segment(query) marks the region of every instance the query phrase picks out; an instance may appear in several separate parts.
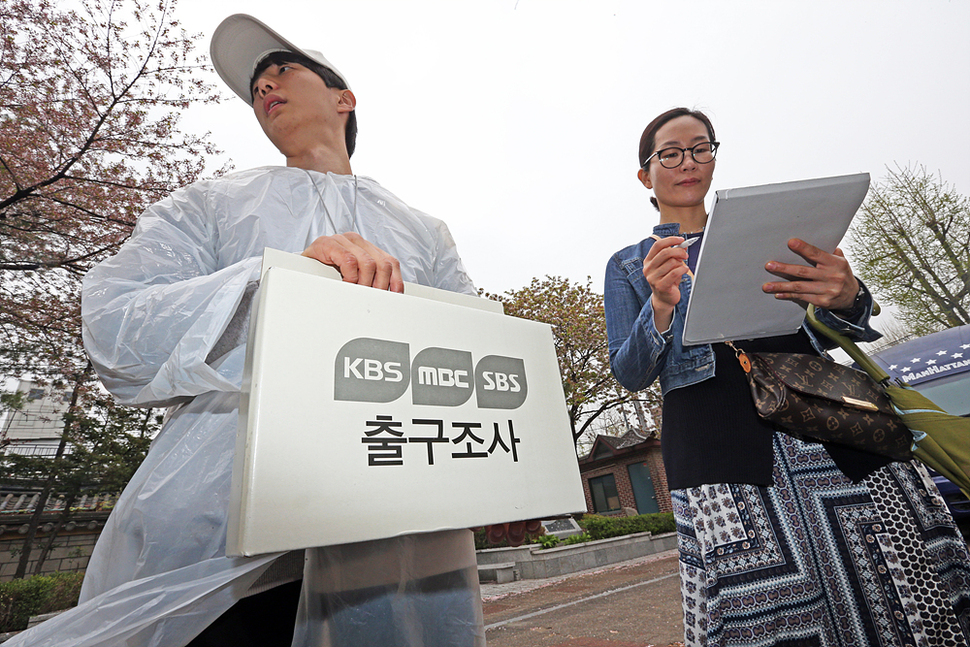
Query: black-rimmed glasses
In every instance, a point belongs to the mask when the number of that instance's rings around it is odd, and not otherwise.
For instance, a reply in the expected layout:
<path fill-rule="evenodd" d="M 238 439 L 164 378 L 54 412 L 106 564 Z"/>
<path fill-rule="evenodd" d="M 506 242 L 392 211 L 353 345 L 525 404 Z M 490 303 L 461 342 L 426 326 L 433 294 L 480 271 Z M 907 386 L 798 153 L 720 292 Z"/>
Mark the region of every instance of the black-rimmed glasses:
<path fill-rule="evenodd" d="M 719 142 L 703 142 L 692 147 L 686 148 L 671 147 L 660 150 L 647 158 L 642 167 L 646 168 L 653 157 L 657 157 L 659 162 L 664 168 L 671 169 L 679 167 L 683 162 L 685 158 L 685 153 L 689 151 L 694 161 L 699 164 L 706 164 L 712 162 L 715 158 L 716 152 L 719 146 Z"/>

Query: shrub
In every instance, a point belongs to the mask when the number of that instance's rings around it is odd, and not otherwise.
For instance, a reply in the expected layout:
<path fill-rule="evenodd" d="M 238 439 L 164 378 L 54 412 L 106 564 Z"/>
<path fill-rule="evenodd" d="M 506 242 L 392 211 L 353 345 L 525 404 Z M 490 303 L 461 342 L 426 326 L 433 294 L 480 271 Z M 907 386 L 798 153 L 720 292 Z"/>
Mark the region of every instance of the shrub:
<path fill-rule="evenodd" d="M 476 550 L 480 550 L 494 548 L 507 547 L 508 543 L 504 541 L 496 544 L 493 544 L 488 541 L 486 537 L 486 532 L 484 528 L 473 528 L 475 546 Z"/>
<path fill-rule="evenodd" d="M 473 528 L 475 547 L 476 550 L 490 549 L 510 547 L 510 544 L 504 539 L 497 543 L 490 543 L 486 537 L 486 532 L 484 528 Z M 527 535 L 524 544 L 534 544 L 539 543 L 539 538 Z"/>
<path fill-rule="evenodd" d="M 542 535 L 536 538 L 527 537 L 526 544 L 542 544 L 543 548 L 549 548 L 556 545 L 562 545 L 644 532 L 659 534 L 676 531 L 676 527 L 672 513 L 653 513 L 629 517 L 609 517 L 593 514 L 587 514 L 576 520 L 584 532 L 583 535 L 574 535 L 563 542 L 550 544 L 549 535 Z M 496 544 L 490 544 L 485 537 L 485 530 L 480 528 L 475 530 L 475 541 L 476 549 L 496 548 L 509 546 L 506 541 Z M 568 540 L 578 536 L 587 537 L 584 539 Z"/>
<path fill-rule="evenodd" d="M 593 540 L 589 533 L 584 532 L 584 533 L 573 535 L 567 537 L 562 541 L 563 545 L 572 545 L 587 542 Z"/>
<path fill-rule="evenodd" d="M 0 632 L 18 631 L 26 628 L 30 617 L 73 607 L 77 604 L 83 575 L 80 571 L 69 573 L 55 573 L 49 576 L 35 576 L 28 579 L 21 579 L 8 582 L 0 582 Z"/>
<path fill-rule="evenodd" d="M 653 513 L 631 517 L 608 517 L 590 514 L 586 515 L 579 521 L 579 525 L 595 540 L 643 532 L 650 532 L 654 534 L 673 532 L 676 528 L 672 513 Z"/>
<path fill-rule="evenodd" d="M 538 537 L 538 541 L 542 546 L 543 549 L 553 548 L 561 543 L 559 537 L 549 534 L 551 535 L 542 535 Z"/>

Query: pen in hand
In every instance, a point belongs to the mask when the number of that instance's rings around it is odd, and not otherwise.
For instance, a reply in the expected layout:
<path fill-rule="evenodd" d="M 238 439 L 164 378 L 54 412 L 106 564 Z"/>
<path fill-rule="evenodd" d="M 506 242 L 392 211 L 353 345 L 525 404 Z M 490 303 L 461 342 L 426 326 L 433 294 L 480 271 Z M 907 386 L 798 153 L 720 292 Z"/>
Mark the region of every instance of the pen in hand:
<path fill-rule="evenodd" d="M 695 237 L 693 238 L 689 238 L 685 239 L 682 243 L 672 246 L 672 247 L 676 248 L 685 249 L 689 247 L 700 240 L 700 237 Z"/>

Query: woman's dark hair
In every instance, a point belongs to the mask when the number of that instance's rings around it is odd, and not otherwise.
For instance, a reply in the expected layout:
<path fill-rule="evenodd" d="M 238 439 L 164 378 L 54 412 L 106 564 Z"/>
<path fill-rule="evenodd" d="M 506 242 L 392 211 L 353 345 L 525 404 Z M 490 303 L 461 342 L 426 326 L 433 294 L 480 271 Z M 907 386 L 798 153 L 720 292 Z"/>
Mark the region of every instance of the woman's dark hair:
<path fill-rule="evenodd" d="M 645 128 L 640 139 L 638 154 L 639 165 L 643 169 L 647 164 L 647 159 L 655 152 L 656 134 L 663 125 L 674 119 L 685 116 L 692 117 L 700 121 L 705 125 L 711 142 L 716 141 L 714 129 L 710 119 L 702 112 L 683 107 L 679 107 L 667 111 L 654 118 Z M 651 202 L 659 211 L 659 204 L 655 197 L 650 197 Z"/>
<path fill-rule="evenodd" d="M 320 76 L 328 88 L 336 88 L 340 90 L 348 89 L 347 84 L 334 72 L 329 68 L 305 56 L 294 52 L 280 51 L 271 53 L 262 59 L 256 66 L 250 81 L 251 88 L 257 79 L 271 64 L 294 63 L 304 66 Z M 355 149 L 357 130 L 357 121 L 355 111 L 350 111 L 345 130 L 345 141 L 349 157 L 353 155 Z"/>

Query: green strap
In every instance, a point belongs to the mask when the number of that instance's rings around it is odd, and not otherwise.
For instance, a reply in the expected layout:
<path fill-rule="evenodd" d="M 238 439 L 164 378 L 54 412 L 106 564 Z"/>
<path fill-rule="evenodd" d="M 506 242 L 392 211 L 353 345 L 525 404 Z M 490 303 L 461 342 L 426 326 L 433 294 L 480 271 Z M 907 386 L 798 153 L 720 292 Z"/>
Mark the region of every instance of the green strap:
<path fill-rule="evenodd" d="M 814 304 L 809 304 L 806 317 L 812 328 L 837 344 L 874 380 L 882 385 L 890 381 L 890 376 L 877 364 L 857 345 L 845 336 L 833 330 L 818 320 Z M 879 310 L 878 305 L 874 303 L 873 314 L 878 314 Z"/>

